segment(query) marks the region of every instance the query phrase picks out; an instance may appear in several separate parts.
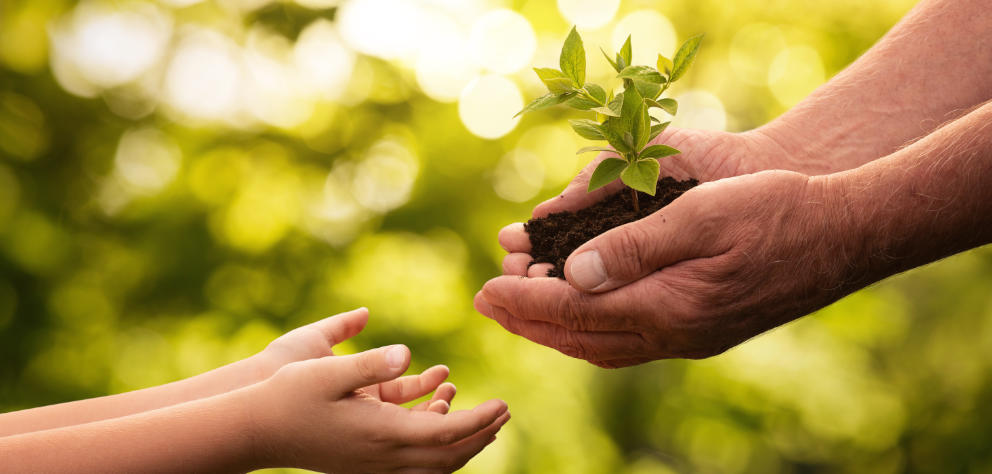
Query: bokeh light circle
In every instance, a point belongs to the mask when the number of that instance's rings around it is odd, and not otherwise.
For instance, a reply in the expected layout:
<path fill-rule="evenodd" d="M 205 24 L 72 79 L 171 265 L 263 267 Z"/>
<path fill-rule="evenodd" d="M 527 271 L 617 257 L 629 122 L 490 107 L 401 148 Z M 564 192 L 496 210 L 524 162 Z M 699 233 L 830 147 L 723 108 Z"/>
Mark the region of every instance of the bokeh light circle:
<path fill-rule="evenodd" d="M 615 52 L 619 50 L 629 34 L 632 38 L 632 60 L 635 65 L 655 65 L 659 53 L 671 58 L 675 54 L 676 42 L 676 33 L 674 27 L 669 19 L 656 11 L 652 10 L 637 10 L 626 15 L 617 23 L 612 32 L 611 41 Z"/>
<path fill-rule="evenodd" d="M 194 118 L 219 120 L 230 117 L 239 107 L 243 73 L 237 47 L 226 37 L 214 32 L 200 31 L 190 35 L 181 42 L 170 61 L 165 78 L 165 93 L 168 103 L 183 113 Z"/>
<path fill-rule="evenodd" d="M 142 193 L 151 193 L 160 190 L 173 180 L 179 170 L 182 156 L 179 147 L 172 141 L 170 137 L 157 129 L 151 128 L 140 128 L 127 131 L 121 137 L 115 156 L 115 170 L 117 174 L 130 188 Z"/>
<path fill-rule="evenodd" d="M 811 47 L 803 45 L 797 45 L 788 48 L 780 52 L 774 59 L 768 72 L 768 84 L 775 98 L 785 107 L 791 107 L 804 98 L 825 80 L 824 68 L 819 53 Z"/>
<path fill-rule="evenodd" d="M 722 131 L 726 129 L 727 121 L 726 111 L 722 102 L 716 95 L 704 90 L 693 90 L 677 95 L 676 99 L 679 103 L 678 115 L 673 119 L 672 125 L 681 128 L 712 130 Z"/>
<path fill-rule="evenodd" d="M 530 151 L 519 149 L 512 151 L 501 158 L 493 172 L 493 188 L 497 195 L 506 200 L 513 202 L 525 202 L 535 197 L 542 187 L 544 179 L 544 170 L 540 158 Z"/>
<path fill-rule="evenodd" d="M 340 6 L 335 15 L 342 37 L 351 47 L 360 52 L 385 59 L 402 59 L 419 50 L 420 31 L 423 25 L 421 11 L 416 3 L 403 0 L 351 0 Z"/>
<path fill-rule="evenodd" d="M 478 68 L 471 56 L 471 49 L 468 43 L 468 36 L 457 22 L 445 15 L 434 14 L 431 27 L 424 39 L 414 67 L 417 82 L 423 92 L 435 100 L 442 102 L 451 102 L 457 99 L 461 91 L 476 75 Z"/>
<path fill-rule="evenodd" d="M 503 76 L 495 75 L 485 75 L 474 80 L 468 84 L 462 92 L 459 99 L 459 116 L 464 124 L 472 134 L 484 138 L 492 139 L 501 137 L 512 130 L 519 121 L 519 117 L 513 116 L 523 108 L 523 99 L 521 93 L 516 84 Z"/>
<path fill-rule="evenodd" d="M 307 26 L 300 34 L 292 52 L 294 64 L 304 84 L 312 93 L 331 100 L 339 98 L 343 93 L 352 74 L 356 58 L 354 52 L 343 43 L 334 25 L 328 20 L 318 19 Z"/>
<path fill-rule="evenodd" d="M 580 29 L 597 29 L 604 26 L 614 19 L 620 4 L 620 0 L 557 0 L 558 8 L 564 18 L 570 23 L 576 26 Z"/>
<path fill-rule="evenodd" d="M 499 9 L 488 12 L 476 21 L 471 30 L 470 41 L 472 57 L 479 61 L 481 66 L 491 71 L 503 74 L 510 74 L 518 71 L 528 66 L 536 50 L 537 44 L 536 36 L 532 27 L 527 19 L 514 11 L 503 9 Z"/>
<path fill-rule="evenodd" d="M 767 84 L 769 68 L 776 56 L 786 45 L 784 36 L 779 28 L 773 25 L 762 23 L 753 23 L 745 26 L 735 33 L 729 47 L 728 61 L 736 77 L 752 85 L 763 86 Z"/>

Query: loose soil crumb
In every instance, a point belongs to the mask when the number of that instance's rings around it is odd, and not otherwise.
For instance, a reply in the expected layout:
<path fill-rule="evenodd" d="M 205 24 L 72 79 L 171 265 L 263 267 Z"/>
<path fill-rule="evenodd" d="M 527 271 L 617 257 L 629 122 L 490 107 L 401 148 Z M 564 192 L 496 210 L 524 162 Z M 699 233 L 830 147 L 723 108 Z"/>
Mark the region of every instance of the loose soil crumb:
<path fill-rule="evenodd" d="M 699 184 L 697 180 L 678 181 L 670 177 L 664 177 L 659 181 L 655 197 L 638 192 L 640 212 L 634 213 L 630 191 L 626 188 L 587 208 L 574 212 L 566 211 L 527 221 L 524 226 L 532 245 L 531 255 L 534 260 L 529 264 L 550 263 L 555 266 L 548 271 L 548 276 L 564 279 L 563 269 L 566 259 L 575 249 L 596 236 L 613 228 L 642 218 L 659 210 L 693 187 Z"/>

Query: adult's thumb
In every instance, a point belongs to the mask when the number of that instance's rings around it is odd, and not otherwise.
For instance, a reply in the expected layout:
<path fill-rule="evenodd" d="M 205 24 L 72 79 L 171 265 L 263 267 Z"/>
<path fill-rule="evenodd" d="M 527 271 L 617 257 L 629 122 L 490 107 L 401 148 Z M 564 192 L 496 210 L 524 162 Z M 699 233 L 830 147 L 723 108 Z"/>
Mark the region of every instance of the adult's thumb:
<path fill-rule="evenodd" d="M 410 363 L 410 351 L 405 345 L 393 345 L 345 356 L 334 356 L 326 358 L 329 368 L 332 372 L 332 376 L 334 390 L 338 396 L 343 396 L 360 388 L 395 379 L 405 372 Z"/>
<path fill-rule="evenodd" d="M 583 291 L 596 293 L 608 291 L 626 285 L 660 269 L 683 260 L 697 257 L 700 236 L 692 235 L 687 221 L 681 219 L 679 209 L 663 209 L 640 220 L 611 229 L 580 246 L 570 255 L 565 264 L 565 275 L 571 286 Z"/>

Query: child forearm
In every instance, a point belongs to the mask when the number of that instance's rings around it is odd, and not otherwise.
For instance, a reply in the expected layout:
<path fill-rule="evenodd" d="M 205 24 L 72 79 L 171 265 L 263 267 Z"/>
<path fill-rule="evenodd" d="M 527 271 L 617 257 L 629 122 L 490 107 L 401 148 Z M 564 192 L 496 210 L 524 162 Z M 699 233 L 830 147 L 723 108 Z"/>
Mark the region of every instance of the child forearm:
<path fill-rule="evenodd" d="M 231 391 L 265 379 L 273 371 L 261 363 L 260 357 L 256 355 L 190 378 L 159 386 L 108 396 L 65 403 L 8 413 L 0 415 L 0 437 L 56 428 L 121 417 L 204 398 Z"/>
<path fill-rule="evenodd" d="M 0 463 L 5 471 L 17 472 L 244 472 L 255 468 L 251 459 L 252 440 L 249 408 L 245 391 L 235 391 L 226 394 L 124 417 L 0 438 Z"/>

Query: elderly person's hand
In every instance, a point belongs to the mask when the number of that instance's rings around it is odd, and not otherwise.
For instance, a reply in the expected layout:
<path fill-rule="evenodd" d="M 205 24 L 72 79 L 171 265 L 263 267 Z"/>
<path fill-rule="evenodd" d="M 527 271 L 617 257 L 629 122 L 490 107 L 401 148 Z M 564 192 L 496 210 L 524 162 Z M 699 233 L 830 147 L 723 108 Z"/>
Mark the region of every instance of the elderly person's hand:
<path fill-rule="evenodd" d="M 844 261 L 832 259 L 836 251 L 828 237 L 834 224 L 822 190 L 825 177 L 810 177 L 789 171 L 767 171 L 706 183 L 692 189 L 665 208 L 641 220 L 612 229 L 580 247 L 566 261 L 565 272 L 569 282 L 547 277 L 525 277 L 516 272 L 488 281 L 475 299 L 476 308 L 511 332 L 604 367 L 620 367 L 662 358 L 700 358 L 715 355 L 753 336 L 824 305 L 836 298 L 830 288 L 844 269 Z"/>

